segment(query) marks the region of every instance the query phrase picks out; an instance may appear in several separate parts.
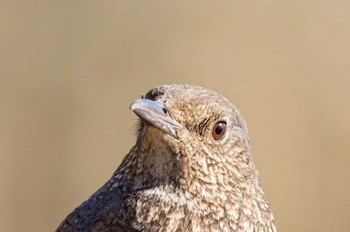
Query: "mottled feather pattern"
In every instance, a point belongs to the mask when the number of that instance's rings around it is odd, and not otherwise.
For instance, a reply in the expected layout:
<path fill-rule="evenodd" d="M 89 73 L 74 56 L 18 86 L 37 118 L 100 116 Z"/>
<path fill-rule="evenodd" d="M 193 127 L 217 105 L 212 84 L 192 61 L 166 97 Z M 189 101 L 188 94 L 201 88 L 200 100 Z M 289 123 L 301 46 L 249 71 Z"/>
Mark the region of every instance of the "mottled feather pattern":
<path fill-rule="evenodd" d="M 166 109 L 161 117 L 176 121 L 180 126 L 176 127 L 176 136 L 172 135 L 152 124 L 152 119 L 141 117 L 136 144 L 125 157 L 109 181 L 86 201 L 72 212 L 61 224 L 57 232 L 81 231 L 203 231 L 276 231 L 273 215 L 258 180 L 258 172 L 254 164 L 250 148 L 247 127 L 242 115 L 227 99 L 212 91 L 197 86 L 173 84 L 158 87 L 148 92 L 144 98 L 159 103 Z M 227 129 L 225 134 L 219 141 L 212 137 L 213 125 L 220 120 L 227 124 Z"/>

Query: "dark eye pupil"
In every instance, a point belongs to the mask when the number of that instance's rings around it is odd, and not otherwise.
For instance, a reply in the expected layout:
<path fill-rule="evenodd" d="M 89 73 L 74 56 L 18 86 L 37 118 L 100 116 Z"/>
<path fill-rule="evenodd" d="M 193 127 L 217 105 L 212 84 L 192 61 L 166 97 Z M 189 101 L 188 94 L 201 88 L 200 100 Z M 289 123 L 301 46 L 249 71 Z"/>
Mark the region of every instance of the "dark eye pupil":
<path fill-rule="evenodd" d="M 219 135 L 220 134 L 222 133 L 223 129 L 221 126 L 222 125 L 218 125 L 215 129 L 215 133 Z"/>

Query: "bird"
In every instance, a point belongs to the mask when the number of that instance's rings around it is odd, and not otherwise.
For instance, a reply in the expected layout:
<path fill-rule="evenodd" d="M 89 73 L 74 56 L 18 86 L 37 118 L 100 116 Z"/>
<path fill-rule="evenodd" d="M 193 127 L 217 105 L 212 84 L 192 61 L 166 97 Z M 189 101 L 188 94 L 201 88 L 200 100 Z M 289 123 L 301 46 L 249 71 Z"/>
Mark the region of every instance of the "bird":
<path fill-rule="evenodd" d="M 151 232 L 160 231 L 273 231 L 277 231 L 274 216 L 260 184 L 258 171 L 253 161 L 246 123 L 240 111 L 227 99 L 214 91 L 199 86 L 184 84 L 165 84 L 152 89 L 143 96 L 131 103 L 130 108 L 138 117 L 136 142 L 109 180 L 98 190 L 66 217 L 55 232 L 86 231 L 103 231 L 130 232 L 143 231 Z"/>

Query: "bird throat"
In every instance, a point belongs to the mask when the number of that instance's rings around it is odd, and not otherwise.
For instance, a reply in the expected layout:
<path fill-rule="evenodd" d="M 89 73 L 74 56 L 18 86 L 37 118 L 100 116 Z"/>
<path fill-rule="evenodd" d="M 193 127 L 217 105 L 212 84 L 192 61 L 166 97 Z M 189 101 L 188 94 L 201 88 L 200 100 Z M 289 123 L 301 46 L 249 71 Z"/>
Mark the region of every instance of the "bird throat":
<path fill-rule="evenodd" d="M 273 217 L 271 212 L 267 206 L 267 202 L 259 185 L 253 181 L 247 185 L 236 186 L 235 184 L 228 184 L 225 189 L 219 189 L 221 184 L 213 183 L 209 179 L 204 182 L 199 182 L 198 175 L 194 181 L 191 173 L 187 173 L 189 167 L 186 163 L 186 156 L 181 149 L 181 144 L 172 144 L 180 142 L 156 128 L 149 127 L 145 133 L 136 145 L 134 156 L 134 165 L 136 165 L 132 190 L 138 193 L 134 202 L 135 206 L 135 217 L 137 222 L 135 227 L 141 228 L 146 231 L 156 231 L 160 228 L 164 231 L 175 231 L 179 228 L 187 227 L 191 231 L 204 231 L 209 228 L 212 231 L 258 231 L 259 228 L 263 231 L 268 231 L 267 228 L 273 228 Z"/>
<path fill-rule="evenodd" d="M 147 126 L 145 129 L 144 134 L 135 146 L 137 146 L 134 159 L 134 165 L 136 165 L 134 176 L 134 182 L 133 190 L 151 188 L 159 186 L 170 186 L 174 187 L 179 185 L 182 174 L 180 159 L 180 151 L 173 144 L 178 142 L 172 137 L 160 130 L 151 126 Z"/>

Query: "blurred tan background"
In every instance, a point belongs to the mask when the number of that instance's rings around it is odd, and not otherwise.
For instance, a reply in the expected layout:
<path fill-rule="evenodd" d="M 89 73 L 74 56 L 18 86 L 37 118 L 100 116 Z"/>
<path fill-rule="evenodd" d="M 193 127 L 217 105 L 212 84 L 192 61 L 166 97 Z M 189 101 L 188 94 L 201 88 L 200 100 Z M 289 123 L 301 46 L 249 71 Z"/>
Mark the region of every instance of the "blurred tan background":
<path fill-rule="evenodd" d="M 279 231 L 350 231 L 350 106 L 350 1 L 344 1 L 126 1 L 12 1 L 2 0 L 0 7 L 0 231 L 53 231 L 64 217 L 105 182 L 112 174 L 134 142 L 136 116 L 128 109 L 129 103 L 151 88 L 164 83 L 189 83 L 207 87 L 223 94 L 239 107 L 247 120 L 255 161 L 261 174 L 262 184 L 274 211 Z"/>

